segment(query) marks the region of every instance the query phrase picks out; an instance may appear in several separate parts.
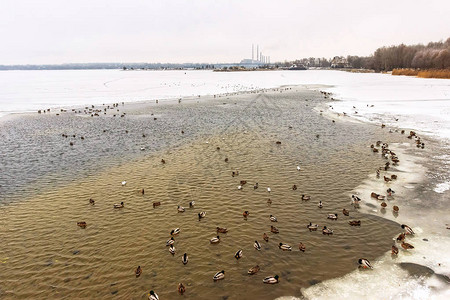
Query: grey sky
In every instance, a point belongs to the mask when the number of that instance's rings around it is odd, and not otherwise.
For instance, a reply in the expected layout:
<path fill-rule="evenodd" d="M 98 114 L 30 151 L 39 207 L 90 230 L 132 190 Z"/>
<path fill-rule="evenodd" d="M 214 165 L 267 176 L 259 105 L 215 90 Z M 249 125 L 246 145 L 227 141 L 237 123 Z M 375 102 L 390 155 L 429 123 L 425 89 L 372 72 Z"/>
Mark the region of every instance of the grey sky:
<path fill-rule="evenodd" d="M 198 1 L 166 0 L 160 1 L 137 0 L 0 0 L 0 64 L 19 64 L 89 62 L 234 62 L 251 57 L 251 44 L 259 44 L 265 55 L 271 55 L 271 62 L 312 56 L 319 57 L 331 57 L 337 55 L 369 55 L 379 46 L 403 43 L 408 44 L 441 40 L 450 37 L 450 1 L 416 1 L 374 0 L 324 1 L 318 0 L 278 1 L 232 1 L 208 0 Z"/>

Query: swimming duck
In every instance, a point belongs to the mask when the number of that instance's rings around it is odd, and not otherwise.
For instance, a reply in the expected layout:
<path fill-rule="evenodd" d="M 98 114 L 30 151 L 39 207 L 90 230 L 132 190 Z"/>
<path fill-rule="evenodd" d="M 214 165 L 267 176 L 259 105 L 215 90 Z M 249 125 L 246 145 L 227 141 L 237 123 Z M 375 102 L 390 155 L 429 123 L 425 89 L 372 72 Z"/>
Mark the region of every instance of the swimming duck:
<path fill-rule="evenodd" d="M 267 201 L 268 204 L 271 204 L 272 202 L 273 201 L 269 198 Z"/>
<path fill-rule="evenodd" d="M 263 279 L 263 282 L 267 284 L 275 284 L 279 282 L 279 276 L 277 275 L 273 276 L 270 276 Z"/>
<path fill-rule="evenodd" d="M 163 159 L 161 159 L 161 163 L 164 164 L 167 162 Z"/>
<path fill-rule="evenodd" d="M 323 208 L 323 204 L 322 201 L 319 201 L 318 207 L 321 208 Z"/>
<path fill-rule="evenodd" d="M 261 246 L 259 242 L 256 240 L 255 239 L 254 248 L 259 251 L 260 249 L 261 251 Z"/>
<path fill-rule="evenodd" d="M 302 195 L 302 199 L 303 201 L 307 201 L 311 199 L 311 197 L 307 195 Z"/>
<path fill-rule="evenodd" d="M 263 235 L 263 239 L 267 242 L 269 241 L 269 237 L 265 232 Z"/>
<path fill-rule="evenodd" d="M 373 268 L 370 262 L 369 261 L 369 260 L 362 258 L 361 257 L 358 261 L 359 265 L 359 267 L 361 267 L 365 269 L 373 269 Z"/>
<path fill-rule="evenodd" d="M 387 191 L 388 195 L 391 196 L 393 195 L 391 194 L 395 194 L 395 191 L 390 188 L 388 188 Z"/>
<path fill-rule="evenodd" d="M 343 209 L 343 213 L 345 216 L 349 216 L 349 211 L 345 209 Z"/>
<path fill-rule="evenodd" d="M 413 247 L 411 244 L 404 242 L 402 242 L 401 246 L 406 250 L 410 249 L 414 249 L 414 245 Z"/>
<path fill-rule="evenodd" d="M 328 214 L 327 217 L 327 219 L 336 220 L 338 219 L 338 215 L 336 214 Z"/>
<path fill-rule="evenodd" d="M 393 206 L 393 211 L 396 213 L 398 213 L 399 209 L 399 207 L 397 206 Z"/>
<path fill-rule="evenodd" d="M 141 267 L 139 265 L 135 271 L 135 276 L 138 277 L 141 275 L 142 271 Z"/>
<path fill-rule="evenodd" d="M 181 295 L 184 294 L 184 293 L 186 290 L 185 286 L 181 283 L 180 282 L 177 289 L 178 291 Z"/>
<path fill-rule="evenodd" d="M 190 201 L 189 203 L 189 207 L 192 208 L 194 207 L 195 203 L 195 201 Z"/>
<path fill-rule="evenodd" d="M 114 208 L 117 209 L 123 208 L 124 207 L 124 203 L 122 202 L 119 204 L 114 204 Z"/>
<path fill-rule="evenodd" d="M 169 247 L 169 251 L 173 256 L 175 253 L 175 248 L 172 243 Z"/>
<path fill-rule="evenodd" d="M 318 225 L 316 224 L 313 225 L 310 221 L 309 225 L 307 225 L 307 227 L 311 233 L 311 231 L 316 231 L 318 229 Z"/>
<path fill-rule="evenodd" d="M 396 238 L 397 242 L 403 242 L 405 239 L 405 233 L 400 233 L 402 234 L 398 234 L 400 235 Z"/>
<path fill-rule="evenodd" d="M 185 208 L 181 206 L 178 206 L 177 209 L 178 212 L 181 213 L 185 212 Z"/>
<path fill-rule="evenodd" d="M 206 216 L 206 212 L 204 211 L 203 211 L 199 213 L 198 214 L 199 219 L 201 219 L 205 217 Z"/>
<path fill-rule="evenodd" d="M 249 213 L 248 211 L 244 211 L 243 213 L 243 217 L 246 218 L 248 217 Z"/>
<path fill-rule="evenodd" d="M 286 244 L 280 242 L 279 245 L 279 247 L 281 250 L 290 251 L 292 250 L 292 247 L 290 245 Z"/>
<path fill-rule="evenodd" d="M 392 255 L 396 255 L 398 254 L 399 250 L 395 245 L 392 245 L 391 249 L 391 253 Z"/>
<path fill-rule="evenodd" d="M 279 232 L 278 228 L 277 228 L 273 226 L 271 226 L 271 232 L 274 233 L 279 233 Z"/>
<path fill-rule="evenodd" d="M 238 260 L 239 259 L 243 256 L 243 252 L 241 249 L 236 252 L 234 257 Z"/>
<path fill-rule="evenodd" d="M 352 220 L 354 221 L 349 221 L 349 225 L 352 226 L 361 226 L 361 221 L 359 220 Z"/>
<path fill-rule="evenodd" d="M 361 200 L 358 196 L 352 195 L 352 203 L 355 205 L 359 205 L 361 201 Z"/>
<path fill-rule="evenodd" d="M 258 273 L 260 269 L 259 265 L 257 265 L 253 267 L 248 270 L 248 274 L 251 275 L 253 275 L 257 273 L 257 271 Z"/>
<path fill-rule="evenodd" d="M 228 232 L 227 228 L 216 227 L 217 232 L 223 233 L 227 233 Z"/>
<path fill-rule="evenodd" d="M 382 202 L 381 205 L 382 208 L 386 208 L 387 206 L 386 202 Z"/>
<path fill-rule="evenodd" d="M 242 185 L 240 185 L 236 188 L 238 188 L 238 190 L 242 190 Z"/>
<path fill-rule="evenodd" d="M 325 226 L 324 226 L 322 230 L 322 233 L 325 235 L 329 235 L 333 234 L 333 230 L 329 229 Z"/>
<path fill-rule="evenodd" d="M 300 166 L 297 166 L 297 170 L 300 171 L 301 170 Z"/>
<path fill-rule="evenodd" d="M 185 266 L 188 262 L 188 257 L 187 253 L 184 253 L 182 257 L 182 261 Z"/>
<path fill-rule="evenodd" d="M 409 225 L 402 224 L 401 227 L 402 228 L 405 230 L 405 234 L 409 234 L 413 235 L 415 234 L 411 227 L 407 226 Z"/>
<path fill-rule="evenodd" d="M 256 182 L 254 186 L 255 191 L 259 186 L 257 182 Z"/>
<path fill-rule="evenodd" d="M 215 281 L 219 280 L 224 279 L 224 270 L 218 272 L 213 276 L 213 280 Z"/>
<path fill-rule="evenodd" d="M 293 190 L 297 190 L 297 186 L 294 184 L 292 188 Z"/>
<path fill-rule="evenodd" d="M 298 246 L 300 251 L 305 252 L 306 248 L 306 247 L 301 241 Z"/>
<path fill-rule="evenodd" d="M 215 244 L 220 242 L 220 238 L 217 234 L 217 236 L 210 239 L 210 242 L 211 244 Z"/>
<path fill-rule="evenodd" d="M 121 182 L 122 186 L 125 186 L 127 182 L 125 181 L 123 181 Z"/>
<path fill-rule="evenodd" d="M 77 226 L 78 226 L 84 229 L 85 227 L 86 229 L 87 223 L 83 221 L 79 222 L 77 222 Z"/>
<path fill-rule="evenodd" d="M 270 194 L 271 191 L 271 188 L 269 187 L 268 186 L 267 190 Z"/>
<path fill-rule="evenodd" d="M 275 222 L 277 222 L 277 218 L 275 216 L 271 215 L 270 216 L 270 221 Z"/>
<path fill-rule="evenodd" d="M 89 201 L 91 205 L 95 205 L 95 201 L 91 198 L 90 197 Z"/>
<path fill-rule="evenodd" d="M 150 292 L 149 298 L 147 299 L 152 300 L 159 300 L 159 298 L 157 294 L 152 290 Z"/>
<path fill-rule="evenodd" d="M 143 187 L 140 192 L 143 196 L 145 193 L 145 191 Z"/>
<path fill-rule="evenodd" d="M 169 233 L 173 236 L 174 235 L 176 235 L 180 233 L 180 228 L 176 228 L 174 229 Z"/>
<path fill-rule="evenodd" d="M 166 246 L 169 246 L 174 244 L 174 239 L 172 236 L 170 239 L 166 241 Z"/>

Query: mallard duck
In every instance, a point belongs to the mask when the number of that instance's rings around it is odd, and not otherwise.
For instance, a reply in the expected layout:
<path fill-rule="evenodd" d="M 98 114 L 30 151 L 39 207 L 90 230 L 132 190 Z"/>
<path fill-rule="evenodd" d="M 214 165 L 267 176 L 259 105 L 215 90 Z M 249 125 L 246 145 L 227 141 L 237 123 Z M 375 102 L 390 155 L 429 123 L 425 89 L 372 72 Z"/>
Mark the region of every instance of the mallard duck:
<path fill-rule="evenodd" d="M 199 213 L 198 214 L 199 219 L 201 219 L 205 217 L 206 216 L 206 212 L 204 211 L 203 211 Z"/>
<path fill-rule="evenodd" d="M 215 281 L 219 280 L 224 279 L 224 272 L 225 274 L 224 270 L 218 272 L 213 276 L 213 280 Z"/>
<path fill-rule="evenodd" d="M 292 250 L 292 247 L 290 245 L 286 244 L 280 242 L 279 245 L 279 247 L 281 250 L 290 251 Z"/>
<path fill-rule="evenodd" d="M 243 252 L 241 249 L 236 252 L 234 257 L 238 260 L 239 259 L 243 256 Z"/>
<path fill-rule="evenodd" d="M 178 212 L 181 213 L 185 212 L 185 208 L 181 206 L 178 206 L 177 209 Z"/>
<path fill-rule="evenodd" d="M 397 242 L 401 242 L 405 240 L 405 233 L 400 233 L 402 234 L 398 234 L 400 235 L 396 238 Z"/>
<path fill-rule="evenodd" d="M 246 218 L 249 216 L 249 211 L 244 211 L 243 213 L 243 217 Z"/>
<path fill-rule="evenodd" d="M 190 201 L 189 203 L 189 207 L 192 208 L 195 206 L 195 201 Z"/>
<path fill-rule="evenodd" d="M 361 202 L 362 201 L 358 196 L 352 195 L 352 203 L 355 205 L 359 205 Z"/>
<path fill-rule="evenodd" d="M 275 222 L 277 222 L 277 218 L 275 216 L 271 215 L 270 215 L 269 219 L 270 217 L 270 221 Z"/>
<path fill-rule="evenodd" d="M 279 232 L 278 228 L 277 228 L 273 226 L 271 226 L 271 232 L 274 233 L 279 233 Z"/>
<path fill-rule="evenodd" d="M 271 204 L 272 202 L 273 201 L 269 198 L 267 201 L 268 204 Z"/>
<path fill-rule="evenodd" d="M 358 261 L 359 265 L 359 267 L 361 267 L 365 269 L 370 268 L 368 269 L 373 269 L 373 268 L 370 262 L 369 261 L 369 260 L 362 258 L 361 257 Z"/>
<path fill-rule="evenodd" d="M 311 199 L 311 197 L 307 195 L 304 195 L 303 193 L 302 197 L 302 201 L 307 201 Z"/>
<path fill-rule="evenodd" d="M 297 186 L 294 184 L 292 188 L 293 190 L 297 190 Z"/>
<path fill-rule="evenodd" d="M 307 225 L 307 227 L 309 230 L 310 231 L 316 231 L 318 229 L 318 225 L 316 224 L 313 225 L 310 221 L 309 225 Z"/>
<path fill-rule="evenodd" d="M 398 254 L 399 250 L 395 245 L 392 245 L 391 249 L 391 253 L 392 255 L 396 255 Z"/>
<path fill-rule="evenodd" d="M 255 191 L 258 187 L 259 187 L 258 182 L 256 182 L 254 186 Z"/>
<path fill-rule="evenodd" d="M 117 209 L 123 208 L 124 207 L 124 203 L 122 202 L 119 204 L 114 204 L 114 208 Z"/>
<path fill-rule="evenodd" d="M 387 194 L 390 196 L 392 196 L 392 194 L 395 194 L 395 191 L 390 188 L 387 189 Z"/>
<path fill-rule="evenodd" d="M 385 182 L 389 182 L 393 180 L 392 179 L 388 177 L 384 176 L 384 180 Z"/>
<path fill-rule="evenodd" d="M 157 202 L 153 202 L 153 206 L 154 208 L 161 205 L 161 202 L 159 201 Z"/>
<path fill-rule="evenodd" d="M 263 282 L 267 284 L 275 284 L 279 282 L 279 276 L 277 275 L 273 276 L 270 276 L 263 279 Z"/>
<path fill-rule="evenodd" d="M 141 267 L 139 265 L 135 271 L 135 276 L 138 277 L 141 275 L 142 271 Z"/>
<path fill-rule="evenodd" d="M 176 235 L 180 233 L 180 228 L 176 228 L 174 229 L 169 233 L 173 236 L 174 235 Z"/>
<path fill-rule="evenodd" d="M 210 242 L 211 244 L 215 244 L 220 242 L 220 238 L 217 234 L 217 236 L 210 239 Z"/>
<path fill-rule="evenodd" d="M 397 206 L 393 206 L 393 211 L 396 213 L 398 213 L 399 209 L 399 207 Z"/>
<path fill-rule="evenodd" d="M 408 243 L 404 242 L 402 242 L 402 245 L 401 243 L 402 248 L 406 250 L 410 249 L 414 249 L 414 246 Z"/>
<path fill-rule="evenodd" d="M 338 219 L 338 215 L 336 214 L 328 214 L 327 217 L 327 219 L 336 220 Z"/>
<path fill-rule="evenodd" d="M 167 162 L 163 159 L 161 159 L 161 163 L 164 164 Z"/>
<path fill-rule="evenodd" d="M 261 246 L 259 242 L 256 240 L 255 239 L 254 248 L 259 251 L 260 249 L 261 251 Z"/>
<path fill-rule="evenodd" d="M 85 227 L 86 229 L 87 223 L 83 221 L 80 222 L 77 222 L 77 226 L 79 226 L 79 227 L 84 229 Z"/>
<path fill-rule="evenodd" d="M 184 294 L 184 293 L 186 290 L 185 286 L 181 283 L 180 282 L 177 289 L 178 291 L 181 295 Z"/>
<path fill-rule="evenodd" d="M 217 232 L 223 233 L 227 233 L 228 232 L 227 228 L 216 227 Z"/>
<path fill-rule="evenodd" d="M 349 225 L 352 226 L 361 226 L 361 221 L 359 220 L 352 220 L 354 221 L 349 221 Z"/>
<path fill-rule="evenodd" d="M 150 292 L 149 298 L 147 299 L 152 300 L 159 300 L 159 298 L 157 294 L 152 290 Z"/>
<path fill-rule="evenodd" d="M 174 239 L 172 236 L 170 239 L 166 241 L 166 246 L 169 246 L 174 244 Z"/>
<path fill-rule="evenodd" d="M 323 208 L 323 204 L 322 201 L 319 201 L 318 206 L 319 208 Z"/>
<path fill-rule="evenodd" d="M 301 241 L 298 246 L 300 251 L 305 252 L 306 248 L 306 247 Z"/>
<path fill-rule="evenodd" d="M 185 266 L 188 262 L 188 257 L 187 253 L 184 253 L 182 257 L 182 261 Z"/>
<path fill-rule="evenodd" d="M 327 228 L 327 226 L 324 226 L 322 230 L 322 233 L 325 235 L 329 235 L 333 234 L 333 230 Z"/>
<path fill-rule="evenodd" d="M 260 269 L 259 265 L 257 265 L 253 267 L 248 270 L 248 274 L 251 275 L 253 275 L 257 273 L 257 271 L 258 273 Z"/>
<path fill-rule="evenodd" d="M 405 234 L 409 234 L 413 235 L 415 234 L 411 227 L 407 226 L 409 225 L 402 224 L 401 227 L 402 228 L 405 230 Z"/>
<path fill-rule="evenodd" d="M 267 242 L 269 241 L 269 237 L 265 232 L 263 235 L 263 239 Z"/>
<path fill-rule="evenodd" d="M 349 211 L 347 209 L 343 209 L 343 211 L 342 211 L 345 216 L 349 216 Z"/>
<path fill-rule="evenodd" d="M 95 199 L 94 201 L 91 197 L 89 200 L 89 202 L 91 205 L 95 205 Z"/>
<path fill-rule="evenodd" d="M 176 250 L 173 244 L 169 246 L 169 252 L 173 255 L 174 255 Z"/>

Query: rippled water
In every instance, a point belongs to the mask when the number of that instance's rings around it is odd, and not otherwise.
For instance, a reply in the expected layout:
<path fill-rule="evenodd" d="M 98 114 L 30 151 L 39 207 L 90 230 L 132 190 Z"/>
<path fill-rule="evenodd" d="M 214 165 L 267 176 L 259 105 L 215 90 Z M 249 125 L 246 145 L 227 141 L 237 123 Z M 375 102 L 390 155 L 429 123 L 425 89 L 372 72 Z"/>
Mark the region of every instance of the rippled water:
<path fill-rule="evenodd" d="M 72 113 L 55 116 L 30 116 L 4 121 L 1 132 L 7 143 L 2 145 L 2 198 L 10 204 L 1 206 L 0 295 L 7 298 L 109 298 L 113 295 L 120 298 L 145 298 L 151 288 L 163 299 L 177 298 L 176 284 L 182 282 L 188 287 L 184 297 L 192 299 L 239 299 L 251 297 L 269 299 L 284 295 L 300 295 L 300 289 L 355 270 L 359 256 L 374 259 L 390 249 L 392 236 L 400 231 L 397 224 L 378 217 L 364 214 L 351 207 L 349 193 L 369 173 L 385 163 L 383 159 L 369 151 L 368 145 L 378 139 L 385 141 L 395 140 L 396 136 L 373 126 L 340 122 L 333 123 L 311 109 L 323 100 L 318 93 L 282 90 L 265 94 L 242 95 L 198 103 L 194 101 L 173 105 L 135 107 L 123 118 L 107 116 L 82 118 Z M 311 222 L 334 229 L 334 236 L 325 236 L 319 231 L 310 233 L 305 226 Z M 182 230 L 175 238 L 176 255 L 172 256 L 165 245 L 172 229 L 178 227 Z M 211 245 L 208 240 L 216 235 L 216 226 L 229 228 L 218 245 Z M 276 274 L 280 275 L 280 283 L 274 286 L 262 284 L 263 277 Z M 270 213 L 278 218 L 279 234 L 270 233 Z M 211 277 L 219 270 L 225 270 L 225 279 L 215 283 Z M 280 241 L 293 246 L 293 252 L 285 252 L 276 247 Z M 246 270 L 257 264 L 262 268 L 258 274 L 249 277 Z M 362 227 L 350 227 L 348 220 L 361 219 Z M 327 213 L 339 213 L 338 221 L 326 220 Z M 134 270 L 139 264 L 144 272 L 138 279 L 134 275 Z M 181 256 L 186 251 L 189 256 L 189 264 L 182 265 Z M 243 249 L 243 256 L 238 262 L 233 256 L 238 249 Z M 255 239 L 262 244 L 261 252 L 252 248 Z M 313 200 L 301 202 L 301 194 L 310 194 Z M 124 209 L 113 209 L 113 203 L 125 202 Z M 196 214 L 206 210 L 206 218 L 199 221 Z M 306 253 L 298 251 L 299 241 L 306 245 Z M 186 213 L 177 213 L 177 205 L 186 206 Z M 350 209 L 350 218 L 341 214 L 342 208 Z M 266 244 L 261 237 L 265 231 L 271 239 Z M 79 221 L 87 222 L 86 230 L 76 226 Z M 247 181 L 242 190 L 236 189 L 242 179 Z M 76 138 L 64 138 L 61 133 L 76 134 Z M 246 220 L 241 216 L 245 209 L 251 213 Z M 153 201 L 161 201 L 161 206 L 153 208 Z M 197 203 L 193 209 L 187 204 L 193 200 Z M 324 203 L 324 208 L 318 209 L 319 199 Z M 239 171 L 239 176 L 231 177 L 232 171 Z M 89 204 L 89 197 L 96 201 L 94 206 Z M 259 183 L 259 189 L 252 188 L 255 182 Z M 77 140 L 83 134 L 86 140 Z M 294 183 L 299 189 L 291 190 Z"/>

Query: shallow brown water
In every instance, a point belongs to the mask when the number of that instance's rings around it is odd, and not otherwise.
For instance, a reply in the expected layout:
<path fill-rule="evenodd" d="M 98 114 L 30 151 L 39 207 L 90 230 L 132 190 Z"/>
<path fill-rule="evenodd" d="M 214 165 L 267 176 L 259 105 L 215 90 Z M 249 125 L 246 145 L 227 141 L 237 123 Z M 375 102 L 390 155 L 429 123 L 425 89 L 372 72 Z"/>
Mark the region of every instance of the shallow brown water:
<path fill-rule="evenodd" d="M 305 101 L 300 102 L 298 93 L 264 98 L 266 103 L 277 101 L 276 105 L 265 109 L 249 110 L 231 116 L 229 126 L 169 150 L 159 151 L 123 164 L 114 166 L 22 201 L 1 207 L 0 289 L 4 298 L 97 298 L 144 299 L 152 288 L 163 299 L 177 299 L 177 283 L 182 282 L 188 287 L 184 297 L 190 299 L 242 299 L 255 298 L 270 299 L 284 295 L 300 295 L 300 289 L 324 280 L 342 275 L 357 268 L 357 259 L 361 257 L 372 259 L 390 249 L 391 239 L 398 231 L 397 225 L 383 219 L 361 214 L 350 206 L 349 191 L 383 161 L 368 151 L 368 140 L 379 132 L 370 126 L 341 124 L 334 125 L 311 110 Z M 334 236 L 325 236 L 319 231 L 310 233 L 305 226 L 311 222 L 334 229 Z M 172 229 L 178 227 L 182 230 L 175 238 L 176 255 L 172 256 L 165 245 Z M 216 226 L 229 228 L 228 234 L 219 234 L 222 242 L 212 246 L 208 240 L 216 235 Z M 278 285 L 264 285 L 262 279 L 276 274 L 281 277 Z M 225 279 L 217 283 L 212 280 L 213 274 L 225 269 Z M 258 263 L 262 270 L 252 277 L 246 274 L 248 269 Z M 285 252 L 277 248 L 279 241 L 293 246 L 293 252 Z M 350 227 L 347 221 L 356 219 L 363 221 L 361 227 Z M 339 219 L 335 221 L 325 219 L 328 213 L 339 213 Z M 134 275 L 134 270 L 139 264 L 144 272 L 138 279 Z M 243 249 L 243 256 L 238 262 L 233 256 L 238 249 Z M 181 255 L 188 252 L 188 265 L 182 265 Z M 113 209 L 113 203 L 125 202 L 124 209 Z M 303 242 L 307 249 L 305 253 L 298 251 L 298 242 Z M 311 195 L 313 200 L 301 202 L 301 194 Z M 254 240 L 261 242 L 262 251 L 253 249 Z M 87 229 L 77 227 L 77 221 L 87 221 Z M 206 218 L 199 221 L 196 214 L 206 210 Z M 186 212 L 177 214 L 177 204 L 186 207 Z M 270 233 L 271 224 L 279 228 L 280 234 Z M 278 223 L 269 222 L 270 213 L 278 217 Z M 241 179 L 247 181 L 242 190 L 236 189 Z M 350 209 L 350 217 L 342 216 L 343 207 Z M 271 237 L 267 244 L 262 238 L 264 231 Z M 152 201 L 161 201 L 161 207 L 153 208 Z M 245 220 L 241 215 L 247 209 L 251 215 Z M 95 206 L 89 205 L 89 197 L 96 201 Z M 194 200 L 195 208 L 189 208 L 188 202 Z M 319 199 L 324 203 L 324 208 L 318 209 Z M 240 176 L 232 177 L 231 172 L 237 170 Z M 259 183 L 259 189 L 252 188 L 255 182 Z M 288 131 L 287 124 L 292 124 L 294 128 Z M 300 172 L 295 168 L 298 164 L 303 168 Z M 278 115 L 269 114 L 277 108 Z M 293 192 L 292 184 L 299 188 Z M 266 204 L 269 197 L 273 204 Z M 139 192 L 144 187 L 145 195 Z"/>

